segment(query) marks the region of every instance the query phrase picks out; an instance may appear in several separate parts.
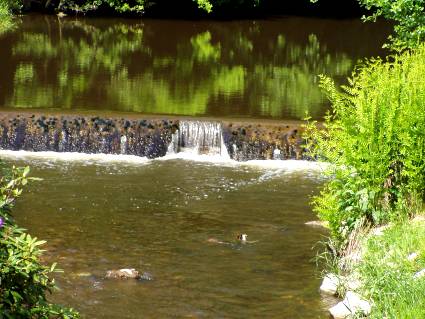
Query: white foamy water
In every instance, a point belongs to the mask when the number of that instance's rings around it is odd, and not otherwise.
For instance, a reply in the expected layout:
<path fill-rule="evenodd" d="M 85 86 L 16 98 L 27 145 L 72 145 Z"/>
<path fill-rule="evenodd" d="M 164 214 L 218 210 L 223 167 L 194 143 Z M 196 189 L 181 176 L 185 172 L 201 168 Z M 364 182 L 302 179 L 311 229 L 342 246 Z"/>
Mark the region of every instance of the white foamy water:
<path fill-rule="evenodd" d="M 147 164 L 156 161 L 181 160 L 197 162 L 230 167 L 245 167 L 254 169 L 258 169 L 265 172 L 260 178 L 260 180 L 266 180 L 290 173 L 297 172 L 321 173 L 330 165 L 326 163 L 300 160 L 254 160 L 243 162 L 239 162 L 231 159 L 227 156 L 217 155 L 199 154 L 194 151 L 187 151 L 176 153 L 172 153 L 160 158 L 152 159 L 130 155 L 98 154 L 47 152 L 38 152 L 22 151 L 0 150 L 0 157 L 9 159 L 38 160 L 49 162 L 55 161 L 91 163 L 102 164 L 128 164 L 136 166 L 143 164 Z"/>
<path fill-rule="evenodd" d="M 280 169 L 286 171 L 324 171 L 330 164 L 322 162 L 317 162 L 302 160 L 251 160 L 249 161 L 239 163 L 242 165 L 261 168 L 268 169 Z"/>
<path fill-rule="evenodd" d="M 178 153 L 170 153 L 163 157 L 156 158 L 155 160 L 162 161 L 179 159 L 183 160 L 187 160 L 197 162 L 227 165 L 233 166 L 238 164 L 240 162 L 230 159 L 230 156 L 223 156 L 219 154 L 198 154 L 197 151 L 186 150 Z"/>
<path fill-rule="evenodd" d="M 43 152 L 18 151 L 4 150 L 0 150 L 0 158 L 16 159 L 20 159 L 29 160 L 34 159 L 50 161 L 83 162 L 110 163 L 147 164 L 150 160 L 148 158 L 131 155 L 100 154 L 91 154 L 72 152 L 55 152 L 51 151 Z"/>

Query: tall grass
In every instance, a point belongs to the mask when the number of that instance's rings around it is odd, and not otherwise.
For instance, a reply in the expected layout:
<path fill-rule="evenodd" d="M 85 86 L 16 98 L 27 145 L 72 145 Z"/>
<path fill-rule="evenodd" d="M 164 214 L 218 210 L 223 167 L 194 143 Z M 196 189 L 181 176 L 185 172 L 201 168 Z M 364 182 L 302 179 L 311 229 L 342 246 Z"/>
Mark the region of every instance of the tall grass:
<path fill-rule="evenodd" d="M 425 318 L 425 278 L 414 278 L 414 274 L 425 268 L 425 222 L 412 222 L 410 223 L 399 223 L 386 230 L 382 236 L 370 237 L 366 243 L 362 260 L 357 270 L 361 277 L 364 284 L 362 291 L 363 296 L 374 301 L 374 306 L 370 318 Z M 410 260 L 406 257 L 415 252 L 419 257 Z"/>
<path fill-rule="evenodd" d="M 322 77 L 321 84 L 332 104 L 332 110 L 325 119 L 324 130 L 318 129 L 316 123 L 310 123 L 307 128 L 308 147 L 312 155 L 329 162 L 333 164 L 330 173 L 332 177 L 319 196 L 314 199 L 314 208 L 321 219 L 328 221 L 334 236 L 344 241 L 352 230 L 365 221 L 376 224 L 411 215 L 422 205 L 425 194 L 425 45 L 416 50 L 392 57 L 388 61 L 372 60 L 357 68 L 347 86 L 338 89 L 330 78 Z"/>

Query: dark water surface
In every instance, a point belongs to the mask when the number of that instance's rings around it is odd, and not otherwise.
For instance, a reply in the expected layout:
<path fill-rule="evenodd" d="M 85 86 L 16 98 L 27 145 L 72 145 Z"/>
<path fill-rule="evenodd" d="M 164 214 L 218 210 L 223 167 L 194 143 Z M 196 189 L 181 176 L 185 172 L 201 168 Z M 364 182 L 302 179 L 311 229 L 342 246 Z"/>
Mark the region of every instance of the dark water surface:
<path fill-rule="evenodd" d="M 56 260 L 65 273 L 58 276 L 58 283 L 62 290 L 54 294 L 53 300 L 76 307 L 87 318 L 326 318 L 327 301 L 319 295 L 319 271 L 312 260 L 316 253 L 315 244 L 325 235 L 322 230 L 305 226 L 305 222 L 315 218 L 308 205 L 309 198 L 321 183 L 317 173 L 303 171 L 291 172 L 281 168 L 260 168 L 243 164 L 225 164 L 199 163 L 183 160 L 155 160 L 140 164 L 103 164 L 38 160 L 14 160 L 17 165 L 30 164 L 33 168 L 32 175 L 44 178 L 39 182 L 33 182 L 19 200 L 15 212 L 18 222 L 33 234 L 48 241 L 46 248 L 49 263 Z M 153 281 L 116 281 L 103 279 L 106 270 L 132 267 L 151 273 Z M 254 243 L 240 244 L 235 240 L 236 234 L 245 232 Z M 216 238 L 226 244 L 209 243 L 208 238 Z"/>
<path fill-rule="evenodd" d="M 381 23 L 365 24 L 358 20 L 333 20 L 306 18 L 271 18 L 266 20 L 216 21 L 134 20 L 94 18 L 71 18 L 59 19 L 55 16 L 25 15 L 15 31 L 8 33 L 0 38 L 0 106 L 16 108 L 47 108 L 122 111 L 176 115 L 297 119 L 303 118 L 307 110 L 315 118 L 322 117 L 328 106 L 318 86 L 317 74 L 326 74 L 341 82 L 345 79 L 359 59 L 384 53 L 380 48 L 388 33 L 389 26 Z"/>

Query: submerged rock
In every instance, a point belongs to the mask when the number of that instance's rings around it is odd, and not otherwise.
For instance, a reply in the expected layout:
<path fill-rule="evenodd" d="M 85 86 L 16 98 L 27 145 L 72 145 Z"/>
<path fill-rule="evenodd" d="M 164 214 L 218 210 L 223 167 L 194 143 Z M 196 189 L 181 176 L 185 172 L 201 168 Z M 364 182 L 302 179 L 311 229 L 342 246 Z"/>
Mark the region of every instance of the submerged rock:
<path fill-rule="evenodd" d="M 107 271 L 105 278 L 122 279 L 140 279 L 141 276 L 139 272 L 133 268 L 129 269 L 127 269 L 113 270 Z"/>
<path fill-rule="evenodd" d="M 153 277 L 151 273 L 147 272 L 144 272 L 140 275 L 139 280 L 141 280 L 152 281 L 153 279 Z"/>
<path fill-rule="evenodd" d="M 151 273 L 147 272 L 145 272 L 141 273 L 133 268 L 132 268 L 127 269 L 111 270 L 106 273 L 105 278 L 118 279 L 134 279 L 139 280 L 152 281 L 153 277 Z"/>
<path fill-rule="evenodd" d="M 309 221 L 305 223 L 305 225 L 313 227 L 316 227 L 329 228 L 328 225 L 328 223 L 324 221 L 320 221 L 318 220 L 316 221 Z"/>
<path fill-rule="evenodd" d="M 79 272 L 74 274 L 76 275 L 74 276 L 79 277 L 88 277 L 92 276 L 92 274 L 88 272 Z"/>

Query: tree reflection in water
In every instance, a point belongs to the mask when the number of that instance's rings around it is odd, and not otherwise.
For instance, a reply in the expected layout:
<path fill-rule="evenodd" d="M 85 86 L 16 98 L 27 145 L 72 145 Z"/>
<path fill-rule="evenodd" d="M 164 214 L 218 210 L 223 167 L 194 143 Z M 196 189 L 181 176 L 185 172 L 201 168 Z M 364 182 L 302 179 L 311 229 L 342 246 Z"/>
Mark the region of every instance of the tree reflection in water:
<path fill-rule="evenodd" d="M 3 49 L 1 55 L 3 61 L 7 61 L 11 76 L 0 75 L 0 83 L 7 87 L 13 81 L 12 90 L 1 90 L 0 99 L 2 105 L 9 107 L 114 110 L 161 114 L 241 116 L 296 119 L 303 118 L 307 110 L 315 119 L 323 115 L 327 108 L 324 97 L 317 85 L 317 75 L 322 73 L 338 79 L 346 77 L 358 58 L 379 54 L 379 39 L 385 39 L 386 34 L 379 25 L 366 26 L 357 21 L 344 22 L 295 18 L 255 21 L 251 20 L 231 22 L 153 20 L 95 19 L 58 19 L 51 17 L 31 16 L 24 18 L 20 28 L 8 36 L 11 50 Z M 364 45 L 365 41 L 376 45 Z"/>

